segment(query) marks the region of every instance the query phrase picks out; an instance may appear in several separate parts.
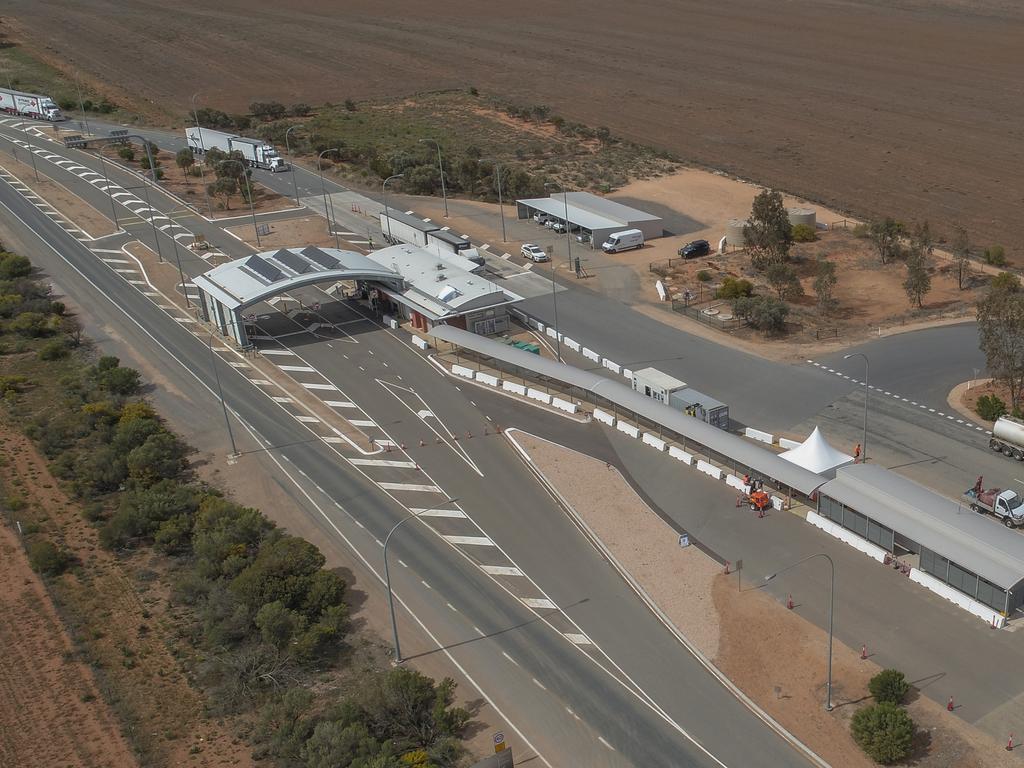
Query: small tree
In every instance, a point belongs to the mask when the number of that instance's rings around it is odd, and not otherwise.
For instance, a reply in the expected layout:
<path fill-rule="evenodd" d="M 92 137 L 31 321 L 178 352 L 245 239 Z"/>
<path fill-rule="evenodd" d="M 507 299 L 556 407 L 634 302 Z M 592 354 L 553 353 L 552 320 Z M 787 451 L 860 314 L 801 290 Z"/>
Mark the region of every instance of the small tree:
<path fill-rule="evenodd" d="M 895 669 L 885 669 L 872 677 L 868 683 L 868 688 L 871 694 L 878 703 L 884 703 L 901 704 L 910 687 L 903 673 Z"/>
<path fill-rule="evenodd" d="M 965 280 L 969 274 L 970 260 L 970 247 L 968 233 L 965 227 L 958 225 L 955 228 L 951 249 L 957 269 L 958 283 L 959 290 L 965 290 Z"/>
<path fill-rule="evenodd" d="M 178 151 L 175 156 L 176 165 L 183 171 L 187 182 L 190 170 L 195 164 L 195 159 L 193 151 L 189 146 Z"/>
<path fill-rule="evenodd" d="M 833 297 L 833 293 L 838 280 L 834 263 L 824 258 L 818 261 L 817 275 L 813 284 L 814 290 L 817 297 L 819 309 L 822 313 L 827 313 L 833 308 L 835 301 Z"/>
<path fill-rule="evenodd" d="M 927 257 L 925 252 L 915 245 L 908 256 L 906 264 L 907 270 L 907 275 L 903 283 L 908 299 L 920 309 L 923 305 L 923 297 L 931 290 L 931 278 L 928 271 Z"/>
<path fill-rule="evenodd" d="M 1005 402 L 997 396 L 989 394 L 979 397 L 977 401 L 975 410 L 982 419 L 993 422 L 1007 413 L 1007 408 Z"/>
<path fill-rule="evenodd" d="M 1002 245 L 993 245 L 985 249 L 984 256 L 985 262 L 988 264 L 1001 267 L 1006 265 L 1005 251 Z"/>
<path fill-rule="evenodd" d="M 862 708 L 855 713 L 851 722 L 851 734 L 856 742 L 870 758 L 883 765 L 895 763 L 905 758 L 909 753 L 915 729 L 914 723 L 906 711 L 891 703 L 880 703 Z"/>
<path fill-rule="evenodd" d="M 989 286 L 990 293 L 1000 292 L 1013 293 L 1018 293 L 1021 289 L 1021 279 L 1012 273 L 1002 272 L 991 279 Z"/>
<path fill-rule="evenodd" d="M 930 229 L 930 225 L 928 221 L 924 221 L 915 224 L 911 230 L 910 237 L 911 247 L 918 250 L 927 255 L 931 255 L 934 247 L 934 238 Z"/>
<path fill-rule="evenodd" d="M 900 240 L 905 230 L 903 224 L 890 217 L 886 218 L 872 222 L 869 228 L 869 236 L 878 251 L 882 264 L 886 264 L 899 254 Z"/>
<path fill-rule="evenodd" d="M 746 320 L 751 327 L 763 331 L 767 334 L 783 330 L 790 308 L 782 301 L 773 297 L 765 296 L 754 296 L 752 297 L 738 297 L 733 304 L 735 313 Z"/>
<path fill-rule="evenodd" d="M 803 294 L 803 288 L 795 270 L 788 264 L 773 264 L 767 269 L 766 276 L 768 283 L 777 292 L 779 300 L 786 300 L 795 298 Z"/>
<path fill-rule="evenodd" d="M 753 286 L 750 281 L 743 279 L 738 279 L 728 276 L 723 279 L 721 286 L 716 290 L 716 297 L 722 299 L 730 300 L 745 296 L 750 296 L 753 291 Z"/>
<path fill-rule="evenodd" d="M 37 539 L 31 542 L 27 549 L 30 565 L 37 573 L 54 576 L 63 573 L 73 561 L 73 557 L 66 549 L 60 548 L 47 539 Z"/>
<path fill-rule="evenodd" d="M 1018 291 L 996 290 L 990 289 L 987 296 L 978 303 L 977 312 L 980 347 L 986 358 L 986 364 L 994 378 L 1004 383 L 1009 391 L 1011 412 L 1020 407 L 1022 393 L 1024 389 L 1024 294 Z"/>
<path fill-rule="evenodd" d="M 770 265 L 786 261 L 793 238 L 791 226 L 781 193 L 764 189 L 754 199 L 750 215 L 744 227 L 744 238 L 751 255 L 752 264 L 758 269 L 762 269 Z"/>
<path fill-rule="evenodd" d="M 230 177 L 221 177 L 207 187 L 208 194 L 212 197 L 218 197 L 222 199 L 225 210 L 230 210 L 230 197 L 237 191 L 238 187 L 236 180 Z"/>

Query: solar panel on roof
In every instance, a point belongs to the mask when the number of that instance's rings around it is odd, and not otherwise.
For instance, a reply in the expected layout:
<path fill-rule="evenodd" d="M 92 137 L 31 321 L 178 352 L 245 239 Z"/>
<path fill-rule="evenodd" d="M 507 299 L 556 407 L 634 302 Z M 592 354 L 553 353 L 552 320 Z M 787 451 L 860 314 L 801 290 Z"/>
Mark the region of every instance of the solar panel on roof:
<path fill-rule="evenodd" d="M 304 257 L 328 270 L 336 269 L 342 263 L 337 258 L 313 246 L 308 246 L 300 252 Z"/>
<path fill-rule="evenodd" d="M 270 256 L 276 261 L 284 265 L 296 273 L 301 274 L 312 270 L 313 266 L 307 261 L 291 251 L 286 249 L 281 249 Z"/>
<path fill-rule="evenodd" d="M 272 283 L 276 282 L 284 277 L 283 272 L 279 269 L 268 263 L 259 257 L 254 255 L 247 259 L 244 266 L 261 277 Z"/>

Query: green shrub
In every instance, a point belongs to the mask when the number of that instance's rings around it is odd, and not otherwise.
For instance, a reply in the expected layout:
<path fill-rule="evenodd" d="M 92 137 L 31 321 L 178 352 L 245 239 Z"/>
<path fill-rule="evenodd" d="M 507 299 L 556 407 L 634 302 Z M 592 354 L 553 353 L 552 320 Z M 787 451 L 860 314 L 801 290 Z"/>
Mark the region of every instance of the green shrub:
<path fill-rule="evenodd" d="M 797 224 L 792 226 L 791 233 L 794 242 L 803 243 L 813 242 L 817 240 L 817 233 L 813 226 L 806 224 Z"/>
<path fill-rule="evenodd" d="M 55 339 L 45 344 L 37 353 L 40 360 L 48 361 L 62 359 L 68 356 L 69 352 L 68 345 L 64 339 Z"/>
<path fill-rule="evenodd" d="M 731 277 L 726 277 L 716 292 L 716 298 L 731 300 L 746 296 L 751 296 L 753 291 L 753 286 L 750 281 L 743 279 L 738 279 Z"/>
<path fill-rule="evenodd" d="M 32 271 L 32 265 L 28 258 L 17 254 L 0 251 L 0 280 L 12 280 L 29 276 Z"/>
<path fill-rule="evenodd" d="M 27 548 L 30 565 L 37 572 L 44 575 L 53 576 L 63 573 L 69 566 L 74 559 L 68 551 L 58 547 L 49 540 L 40 538 L 31 542 Z"/>
<path fill-rule="evenodd" d="M 862 708 L 854 714 L 851 723 L 851 734 L 854 740 L 870 758 L 883 765 L 887 765 L 903 760 L 909 753 L 915 729 L 914 722 L 904 710 L 892 703 L 881 703 Z"/>
<path fill-rule="evenodd" d="M 984 254 L 984 259 L 987 264 L 1001 267 L 1006 265 L 1007 261 L 1005 255 L 1005 249 L 1000 245 L 993 245 L 985 249 Z"/>
<path fill-rule="evenodd" d="M 992 278 L 989 284 L 990 290 L 994 292 L 1017 293 L 1021 290 L 1021 282 L 1019 277 L 1014 274 L 1006 272 L 1001 272 Z M 0 297 L 1 302 L 6 297 Z"/>
<path fill-rule="evenodd" d="M 130 146 L 123 146 L 118 149 L 118 153 L 119 157 L 128 162 L 133 162 L 135 158 L 135 149 Z"/>
<path fill-rule="evenodd" d="M 19 335 L 27 337 L 38 337 L 46 335 L 53 331 L 53 325 L 48 316 L 40 312 L 22 312 L 8 323 L 8 330 Z"/>
<path fill-rule="evenodd" d="M 0 376 L 0 396 L 5 396 L 9 393 L 18 393 L 22 392 L 28 383 L 27 377 L 20 375 L 8 375 L 4 376 Z"/>
<path fill-rule="evenodd" d="M 877 703 L 884 703 L 901 704 L 910 687 L 903 673 L 894 669 L 885 669 L 873 676 L 868 683 L 868 688 Z"/>
<path fill-rule="evenodd" d="M 870 226 L 867 224 L 861 223 L 863 224 L 858 224 L 851 228 L 851 234 L 858 239 L 864 239 L 870 236 Z"/>
<path fill-rule="evenodd" d="M 704 283 L 710 282 L 714 278 L 708 270 L 699 270 L 696 275 L 697 280 Z"/>
<path fill-rule="evenodd" d="M 751 327 L 768 333 L 783 330 L 790 308 L 782 301 L 774 297 L 762 296 L 740 296 L 733 301 L 734 313 L 748 322 Z"/>
<path fill-rule="evenodd" d="M 994 395 L 984 395 L 978 398 L 976 405 L 976 410 L 980 417 L 987 421 L 994 421 L 1008 412 L 1006 403 Z"/>

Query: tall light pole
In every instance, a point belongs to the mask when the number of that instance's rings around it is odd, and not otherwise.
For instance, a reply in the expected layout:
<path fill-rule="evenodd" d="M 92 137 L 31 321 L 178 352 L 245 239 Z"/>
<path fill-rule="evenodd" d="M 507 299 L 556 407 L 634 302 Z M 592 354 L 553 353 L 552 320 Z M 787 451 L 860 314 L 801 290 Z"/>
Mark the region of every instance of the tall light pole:
<path fill-rule="evenodd" d="M 833 637 L 835 567 L 831 557 L 823 553 L 817 553 L 806 557 L 782 569 L 764 577 L 766 583 L 777 576 L 798 566 L 807 561 L 817 557 L 825 558 L 830 566 L 830 590 L 828 640 L 827 687 L 827 699 L 825 708 L 827 712 L 833 710 L 832 697 L 832 671 Z"/>
<path fill-rule="evenodd" d="M 391 244 L 392 239 L 389 210 L 386 193 L 387 184 L 394 179 L 404 178 L 404 174 L 395 174 L 385 179 L 382 183 L 382 196 L 385 209 L 385 216 L 388 220 L 388 240 Z"/>
<path fill-rule="evenodd" d="M 392 536 L 402 525 L 410 520 L 448 504 L 457 503 L 457 498 L 451 498 L 430 508 L 412 512 L 393 526 L 385 538 L 383 548 L 384 567 L 390 617 L 393 632 L 394 652 L 395 663 L 399 664 L 403 661 L 401 653 L 389 570 L 387 554 L 389 542 Z"/>
<path fill-rule="evenodd" d="M 507 242 L 505 220 L 503 206 L 502 183 L 502 170 L 499 161 L 490 161 L 494 163 L 500 215 L 502 232 L 502 243 Z M 483 163 L 483 160 L 478 161 Z"/>
<path fill-rule="evenodd" d="M 110 180 L 105 165 L 105 160 L 103 157 L 101 150 L 97 150 L 97 156 L 100 161 L 101 168 L 104 178 L 106 189 L 111 205 L 114 222 L 117 229 L 120 229 L 120 225 L 118 219 L 115 202 L 112 196 Z"/>
<path fill-rule="evenodd" d="M 235 159 L 227 159 L 220 162 L 227 164 L 238 164 L 242 171 L 242 177 L 245 183 L 246 190 L 246 194 L 250 206 L 251 216 L 258 248 L 261 248 L 261 242 L 257 224 L 251 187 L 249 183 L 248 173 L 248 168 L 242 161 Z"/>
<path fill-rule="evenodd" d="M 239 453 L 236 446 L 227 410 L 221 383 L 217 366 L 217 359 L 212 346 L 215 333 L 211 331 L 208 342 L 211 358 L 211 365 L 214 374 L 218 395 L 222 409 L 232 450 L 231 457 L 237 457 Z"/>
<path fill-rule="evenodd" d="M 433 139 L 420 139 L 418 143 L 433 143 L 437 150 L 438 163 L 441 180 L 442 192 L 444 204 L 444 216 L 447 220 L 449 216 L 446 192 L 445 174 L 443 167 L 441 150 L 439 142 Z"/>
<path fill-rule="evenodd" d="M 546 182 L 544 187 L 554 187 L 560 189 L 563 196 L 565 223 L 567 245 L 568 267 L 571 271 L 573 269 L 571 253 L 571 239 L 570 224 L 568 216 L 568 208 L 567 195 L 564 186 L 551 182 Z"/>
<path fill-rule="evenodd" d="M 295 167 L 294 160 L 291 154 L 289 139 L 289 134 L 301 125 L 297 124 L 289 127 L 285 132 L 286 150 L 291 167 L 291 172 L 293 180 L 294 193 L 297 207 L 301 205 L 297 185 L 297 180 L 295 174 Z"/>
<path fill-rule="evenodd" d="M 205 146 L 197 110 L 196 99 L 200 92 L 195 92 L 190 98 L 193 110 L 193 115 L 199 141 L 199 148 L 200 152 L 204 157 L 204 162 L 199 162 L 201 181 L 210 214 L 210 218 L 213 218 L 212 202 L 209 195 L 205 182 L 205 174 L 203 168 L 205 164 Z"/>
<path fill-rule="evenodd" d="M 82 112 L 85 129 L 85 133 L 87 136 L 90 132 L 87 116 L 85 114 L 84 102 L 80 84 L 76 74 L 75 82 L 78 93 L 81 112 Z"/>
<path fill-rule="evenodd" d="M 334 218 L 333 204 L 333 200 L 329 200 L 326 190 L 325 182 L 321 164 L 322 157 L 329 152 L 339 152 L 340 148 L 332 148 L 321 151 L 317 159 L 317 166 L 322 188 L 322 193 L 325 204 L 325 215 L 328 215 L 329 230 L 333 231 L 336 242 L 336 248 L 340 251 L 340 241 L 337 229 L 337 224 Z"/>
<path fill-rule="evenodd" d="M 844 355 L 844 360 L 854 357 L 861 357 L 864 361 L 864 400 L 862 451 L 862 455 L 861 459 L 862 463 L 867 463 L 867 440 L 868 408 L 869 386 L 868 382 L 869 368 L 869 358 L 863 353 L 852 353 Z"/>

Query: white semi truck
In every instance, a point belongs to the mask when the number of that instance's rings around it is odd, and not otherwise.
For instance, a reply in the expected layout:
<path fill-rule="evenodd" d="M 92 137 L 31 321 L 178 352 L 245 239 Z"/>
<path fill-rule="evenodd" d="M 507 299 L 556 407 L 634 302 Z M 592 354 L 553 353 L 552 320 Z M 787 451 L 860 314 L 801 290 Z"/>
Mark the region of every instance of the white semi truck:
<path fill-rule="evenodd" d="M 58 106 L 49 96 L 22 92 L 4 88 L 0 88 L 0 110 L 9 114 L 13 114 L 55 122 L 61 121 L 65 118 Z"/>
<path fill-rule="evenodd" d="M 992 450 L 1001 452 L 1008 456 L 1017 460 L 1024 460 L 1024 422 L 1003 415 L 997 419 L 993 427 L 989 445 Z"/>
<path fill-rule="evenodd" d="M 187 145 L 199 156 L 213 147 L 227 153 L 239 151 L 251 167 L 256 167 L 276 172 L 287 170 L 287 165 L 272 146 L 261 140 L 249 138 L 205 128 L 190 127 L 186 129 Z"/>

